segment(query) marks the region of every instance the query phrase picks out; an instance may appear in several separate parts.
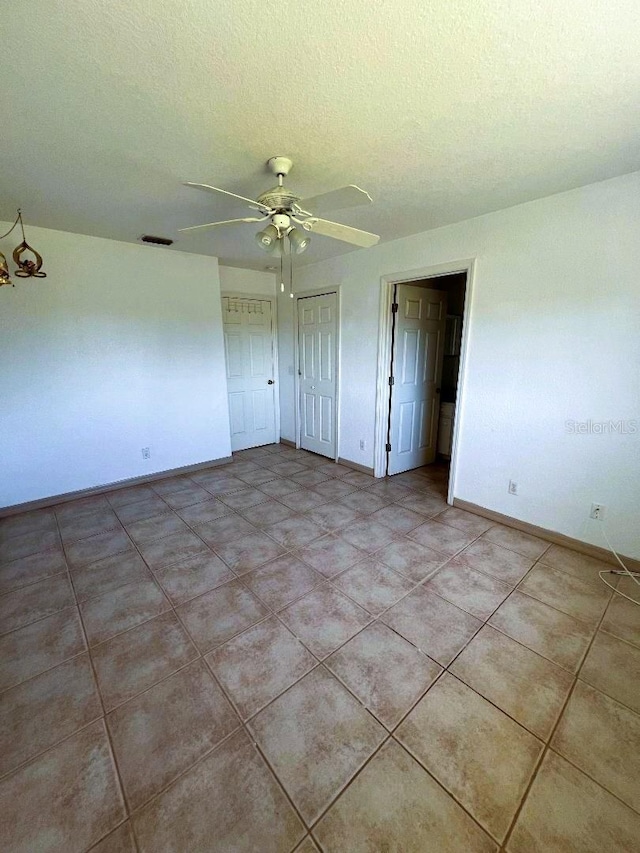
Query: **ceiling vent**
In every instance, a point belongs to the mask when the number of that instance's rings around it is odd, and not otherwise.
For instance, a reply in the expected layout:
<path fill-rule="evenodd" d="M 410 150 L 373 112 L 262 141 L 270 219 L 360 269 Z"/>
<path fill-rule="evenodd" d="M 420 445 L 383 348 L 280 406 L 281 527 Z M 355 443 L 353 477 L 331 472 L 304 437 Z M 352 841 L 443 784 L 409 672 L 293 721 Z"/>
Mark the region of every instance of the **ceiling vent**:
<path fill-rule="evenodd" d="M 174 240 L 167 238 L 157 236 L 149 235 L 144 235 L 141 237 L 141 241 L 147 243 L 156 245 L 169 246 L 173 244 Z"/>

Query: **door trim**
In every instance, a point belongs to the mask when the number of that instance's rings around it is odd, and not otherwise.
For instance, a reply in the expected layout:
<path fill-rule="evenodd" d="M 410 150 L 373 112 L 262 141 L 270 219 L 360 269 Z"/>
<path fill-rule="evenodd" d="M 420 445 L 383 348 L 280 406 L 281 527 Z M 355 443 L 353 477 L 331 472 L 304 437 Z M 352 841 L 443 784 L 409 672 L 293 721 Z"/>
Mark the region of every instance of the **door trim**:
<path fill-rule="evenodd" d="M 341 312 L 340 285 L 327 288 L 315 289 L 294 294 L 293 322 L 294 338 L 294 405 L 295 427 L 295 446 L 298 450 L 301 445 L 300 392 L 299 369 L 299 300 L 310 297 L 335 294 L 336 298 L 336 328 L 335 359 L 336 379 L 334 428 L 335 432 L 335 452 L 334 461 L 338 461 L 340 443 L 340 407 L 341 340 L 340 336 Z"/>
<path fill-rule="evenodd" d="M 275 442 L 277 443 L 280 438 L 280 407 L 279 378 L 279 370 L 278 355 L 279 351 L 278 332 L 277 299 L 275 295 L 255 294 L 244 292 L 222 291 L 220 295 L 222 309 L 222 297 L 268 301 L 271 305 L 272 331 L 272 350 L 273 380 L 276 387 L 274 395 L 275 421 Z"/>
<path fill-rule="evenodd" d="M 374 477 L 385 477 L 387 458 L 386 445 L 390 395 L 388 380 L 391 361 L 392 323 L 393 318 L 391 307 L 395 285 L 464 272 L 467 276 L 456 409 L 452 446 L 450 475 L 447 502 L 453 504 L 457 477 L 459 437 L 462 429 L 462 415 L 464 411 L 465 379 L 467 371 L 471 309 L 476 263 L 476 258 L 469 258 L 421 268 L 381 276 L 379 318 L 377 379 L 374 446 Z"/>

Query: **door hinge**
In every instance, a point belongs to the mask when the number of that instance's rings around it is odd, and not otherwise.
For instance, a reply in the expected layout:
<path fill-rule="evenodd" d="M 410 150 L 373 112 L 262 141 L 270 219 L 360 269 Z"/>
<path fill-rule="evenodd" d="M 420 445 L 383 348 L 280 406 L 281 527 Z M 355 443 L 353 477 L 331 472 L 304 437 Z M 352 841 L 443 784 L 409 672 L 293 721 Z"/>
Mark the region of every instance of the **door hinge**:
<path fill-rule="evenodd" d="M 392 376 L 390 376 L 388 382 L 390 387 L 394 385 L 394 377 Z"/>
<path fill-rule="evenodd" d="M 397 313 L 398 311 L 399 306 L 398 303 L 393 303 L 391 307 L 392 313 L 393 314 Z"/>
<path fill-rule="evenodd" d="M 391 452 L 391 445 L 392 444 L 388 443 L 386 445 L 386 450 L 387 452 Z"/>

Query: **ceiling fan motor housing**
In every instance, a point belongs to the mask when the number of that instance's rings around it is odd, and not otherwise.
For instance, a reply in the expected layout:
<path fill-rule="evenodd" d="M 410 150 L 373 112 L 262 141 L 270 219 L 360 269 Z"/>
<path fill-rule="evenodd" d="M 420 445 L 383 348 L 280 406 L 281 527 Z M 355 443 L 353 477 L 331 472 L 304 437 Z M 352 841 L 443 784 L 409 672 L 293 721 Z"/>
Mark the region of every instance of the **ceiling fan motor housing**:
<path fill-rule="evenodd" d="M 300 198 L 284 187 L 278 186 L 268 190 L 260 195 L 257 200 L 261 203 L 272 209 L 280 211 L 286 211 L 291 210 L 293 205 L 299 201 Z"/>

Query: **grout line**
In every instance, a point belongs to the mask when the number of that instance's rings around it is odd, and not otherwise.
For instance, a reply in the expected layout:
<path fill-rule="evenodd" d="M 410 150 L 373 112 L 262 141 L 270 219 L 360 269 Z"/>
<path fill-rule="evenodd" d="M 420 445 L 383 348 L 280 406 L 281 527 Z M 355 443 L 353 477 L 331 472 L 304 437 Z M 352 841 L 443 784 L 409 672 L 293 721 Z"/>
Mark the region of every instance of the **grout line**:
<path fill-rule="evenodd" d="M 104 719 L 104 713 L 100 712 L 88 722 L 84 722 L 71 732 L 66 734 L 62 737 L 31 755 L 0 775 L 0 783 L 15 773 L 18 772 L 34 761 L 40 758 L 48 752 L 61 745 L 96 723 Z"/>
<path fill-rule="evenodd" d="M 595 620 L 588 620 L 583 617 L 579 617 L 573 614 L 568 613 L 536 596 L 526 590 L 522 589 L 518 586 L 513 591 L 524 595 L 533 600 L 548 607 L 591 629 L 592 624 L 595 622 L 599 625 L 600 621 L 607 609 L 610 599 L 609 599 L 600 616 Z"/>
<path fill-rule="evenodd" d="M 78 601 L 72 574 L 68 567 L 69 580 L 76 604 L 77 614 L 80 624 L 93 680 L 94 686 L 102 711 L 101 719 L 104 732 L 106 736 L 112 766 L 125 816 L 129 815 L 130 811 L 127 798 L 110 731 L 106 717 L 106 708 L 90 648 L 82 614 Z M 56 522 L 60 536 L 59 520 L 56 513 Z M 134 841 L 137 850 L 137 841 Z"/>
<path fill-rule="evenodd" d="M 110 828 L 108 832 L 95 842 L 92 845 L 85 853 L 91 853 L 104 841 L 113 833 L 114 833 L 128 823 L 131 832 L 131 836 L 133 839 L 134 846 L 136 853 L 138 853 L 139 849 L 129 817 L 127 816 L 125 819 L 115 826 Z"/>
<path fill-rule="evenodd" d="M 7 637 L 21 630 L 35 625 L 49 618 L 57 615 L 76 606 L 76 603 L 69 603 L 57 609 L 33 620 L 14 627 L 5 632 L 0 633 L 0 639 Z M 0 689 L 0 693 L 4 691 L 6 688 Z M 61 571 L 58 575 L 63 575 Z"/>
<path fill-rule="evenodd" d="M 592 782 L 607 793 L 614 798 L 626 808 L 640 816 L 640 810 L 622 799 L 619 795 L 609 789 L 606 785 L 599 781 L 588 772 L 581 767 L 550 744 L 549 743 L 546 750 L 552 752 L 563 760 L 569 764 L 581 774 L 585 776 Z"/>
<path fill-rule="evenodd" d="M 143 802 L 128 811 L 128 818 L 131 822 L 133 830 L 133 818 L 139 814 L 177 782 L 210 756 L 214 752 L 220 747 L 244 729 L 240 720 L 234 729 L 223 737 L 211 747 L 209 747 L 190 764 L 181 770 Z"/>
<path fill-rule="evenodd" d="M 157 680 L 135 693 L 120 701 L 115 705 L 108 708 L 105 704 L 105 716 L 108 717 L 113 713 L 129 703 L 133 700 L 138 698 L 153 688 L 177 674 L 199 660 L 202 656 L 196 648 L 197 655 L 184 663 L 179 665 L 176 669 L 164 674 Z"/>
<path fill-rule="evenodd" d="M 408 746 L 404 744 L 392 733 L 391 737 L 395 743 L 409 755 L 427 774 L 453 801 L 480 829 L 482 833 L 499 847 L 500 843 L 487 828 L 483 826 L 470 810 L 461 802 L 457 798 L 445 785 L 442 780 L 438 779 L 437 777 Z"/>
<path fill-rule="evenodd" d="M 262 759 L 276 783 L 278 787 L 283 793 L 286 799 L 299 819 L 305 832 L 305 836 L 300 841 L 296 843 L 296 847 L 301 843 L 304 838 L 309 832 L 309 825 L 302 815 L 282 781 L 276 773 L 274 768 L 261 747 L 251 732 L 246 728 L 247 734 L 254 748 Z"/>
<path fill-rule="evenodd" d="M 52 671 L 54 669 L 61 665 L 77 658 L 84 654 L 88 654 L 88 648 L 82 651 L 74 654 L 64 659 L 59 661 L 43 670 L 19 682 L 0 690 L 0 696 L 1 696 L 16 688 L 26 684 L 38 677 Z"/>
<path fill-rule="evenodd" d="M 636 650 L 640 650 L 640 643 L 635 643 L 623 637 L 621 637 L 614 633 L 611 628 L 604 628 L 600 627 L 598 631 L 612 638 Z M 605 616 L 606 618 L 606 611 Z"/>
<path fill-rule="evenodd" d="M 220 747 L 243 730 L 242 722 L 238 719 L 238 724 L 229 732 L 218 740 L 213 746 L 208 747 L 203 753 L 199 755 L 187 766 L 180 770 L 159 788 L 150 795 L 143 801 L 134 807 L 128 808 L 128 816 L 131 821 L 134 816 L 139 815 L 143 810 L 163 794 L 179 780 L 186 775 L 199 764 L 205 760 Z"/>
<path fill-rule="evenodd" d="M 65 568 L 59 571 L 28 582 L 16 587 L 0 592 L 0 600 L 6 596 L 16 592 L 22 591 L 43 581 L 51 579 L 67 572 L 68 569 L 64 552 L 60 552 L 65 563 Z M 4 564 L 0 565 L 0 570 L 11 564 L 9 562 Z M 38 552 L 36 554 L 46 554 L 47 550 Z M 32 557 L 36 555 L 28 555 Z"/>
<path fill-rule="evenodd" d="M 377 756 L 384 746 L 392 740 L 392 737 L 385 728 L 385 736 L 379 745 L 374 749 L 372 753 L 352 774 L 345 783 L 341 785 L 326 807 L 323 808 L 318 816 L 307 825 L 310 833 L 317 828 L 320 823 L 340 797 L 344 795 L 347 790 L 363 772 L 373 759 Z"/>

